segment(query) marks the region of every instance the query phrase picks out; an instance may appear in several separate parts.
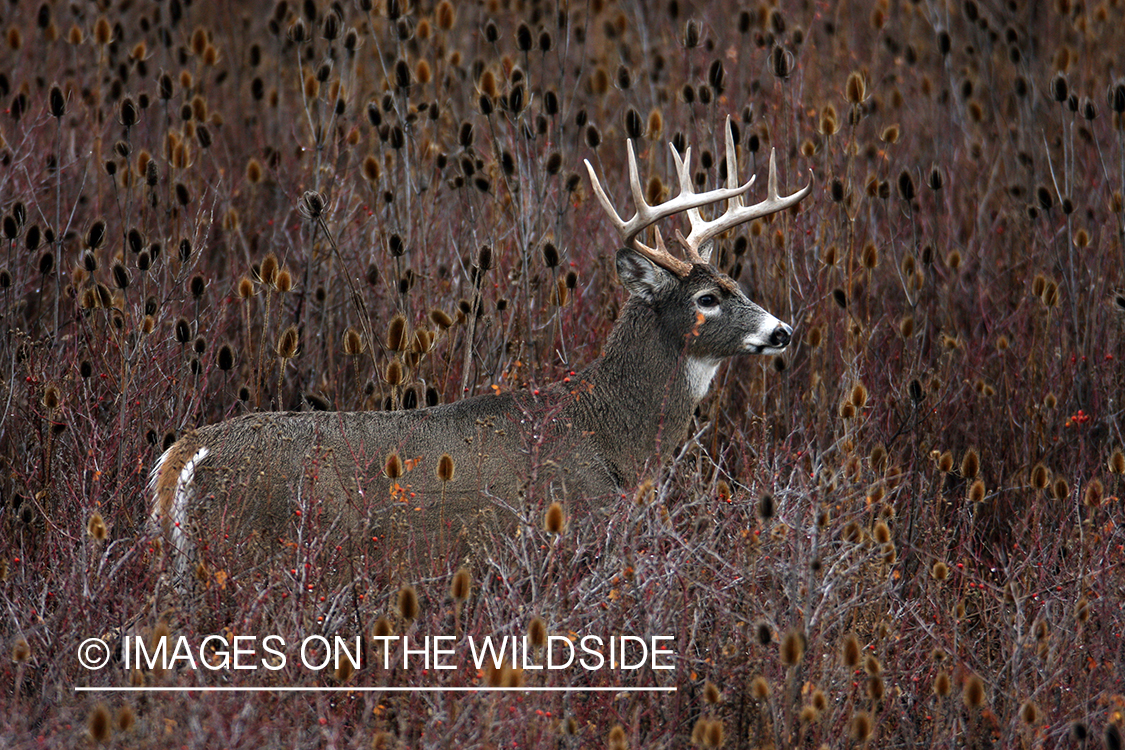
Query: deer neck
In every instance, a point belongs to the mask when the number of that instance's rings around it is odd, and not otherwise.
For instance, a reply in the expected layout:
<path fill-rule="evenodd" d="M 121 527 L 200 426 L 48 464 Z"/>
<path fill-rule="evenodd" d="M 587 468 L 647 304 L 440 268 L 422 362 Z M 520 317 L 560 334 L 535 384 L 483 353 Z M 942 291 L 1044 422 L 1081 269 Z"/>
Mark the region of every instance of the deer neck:
<path fill-rule="evenodd" d="M 648 462 L 653 458 L 666 459 L 685 441 L 695 408 L 708 390 L 720 362 L 696 360 L 687 355 L 685 341 L 675 341 L 660 328 L 655 311 L 637 300 L 629 300 L 610 336 L 602 355 L 583 371 L 580 378 L 588 391 L 588 398 L 578 398 L 577 407 L 584 412 L 582 422 L 623 484 L 630 485 L 636 481 Z"/>

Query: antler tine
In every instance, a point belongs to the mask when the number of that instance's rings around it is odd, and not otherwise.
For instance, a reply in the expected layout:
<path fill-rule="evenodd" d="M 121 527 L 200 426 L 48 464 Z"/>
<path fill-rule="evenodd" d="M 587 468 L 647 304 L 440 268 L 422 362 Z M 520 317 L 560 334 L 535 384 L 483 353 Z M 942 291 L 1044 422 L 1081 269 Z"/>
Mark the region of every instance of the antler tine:
<path fill-rule="evenodd" d="M 692 190 L 690 182 L 690 147 L 685 153 L 686 159 L 681 159 L 675 148 L 671 146 L 680 179 L 681 191 L 675 198 L 656 206 L 647 203 L 640 183 L 632 139 L 627 141 L 630 192 L 636 207 L 636 214 L 629 221 L 622 220 L 603 189 L 589 160 L 584 160 L 596 196 L 625 243 L 632 246 L 651 261 L 681 276 L 686 276 L 691 270 L 692 263 L 702 261 L 697 252 L 689 252 L 689 263 L 677 258 L 664 249 L 658 234 L 658 247 L 654 249 L 640 242 L 637 238 L 641 231 L 665 217 L 685 211 L 695 211 L 700 206 L 737 197 L 749 190 L 753 183 L 753 178 L 742 186 L 722 188 L 698 194 Z"/>
<path fill-rule="evenodd" d="M 616 229 L 624 236 L 626 233 L 626 224 L 620 217 L 601 185 L 592 166 L 588 160 L 584 160 L 591 182 L 592 187 L 599 202 L 609 217 Z"/>
<path fill-rule="evenodd" d="M 688 213 L 691 226 L 690 234 L 685 238 L 677 232 L 677 238 L 689 254 L 697 255 L 706 262 L 710 261 L 711 249 L 706 245 L 716 236 L 742 223 L 778 212 L 795 205 L 807 195 L 811 189 L 811 170 L 809 183 L 803 188 L 788 196 L 782 196 L 778 193 L 775 149 L 771 151 L 767 181 L 767 196 L 765 200 L 750 206 L 742 206 L 740 200 L 736 203 L 732 200 L 725 213 L 710 221 L 703 221 L 697 211 Z M 728 182 L 730 177 L 733 147 L 733 140 L 728 127 L 727 146 Z"/>
<path fill-rule="evenodd" d="M 767 185 L 767 200 L 776 202 L 780 200 L 777 183 L 777 177 L 775 159 L 776 150 L 771 148 L 770 160 L 768 168 Z"/>
<path fill-rule="evenodd" d="M 738 171 L 737 157 L 733 141 L 733 134 L 731 126 L 731 116 L 728 114 L 725 125 L 725 155 L 727 170 L 727 187 L 732 188 L 737 185 Z M 740 208 L 743 206 L 741 195 L 730 199 L 729 203 L 729 207 Z M 751 177 L 751 182 L 756 178 Z"/>
<path fill-rule="evenodd" d="M 680 157 L 673 144 L 669 143 L 680 184 L 680 195 L 694 194 L 694 189 L 691 183 L 690 167 L 691 155 L 691 147 L 687 147 L 683 158 Z M 691 263 L 707 263 L 706 259 L 701 256 L 697 248 L 687 244 L 678 228 L 675 232 L 676 239 L 683 245 Z M 693 207 L 686 211 L 690 226 L 703 221 L 698 207 Z"/>

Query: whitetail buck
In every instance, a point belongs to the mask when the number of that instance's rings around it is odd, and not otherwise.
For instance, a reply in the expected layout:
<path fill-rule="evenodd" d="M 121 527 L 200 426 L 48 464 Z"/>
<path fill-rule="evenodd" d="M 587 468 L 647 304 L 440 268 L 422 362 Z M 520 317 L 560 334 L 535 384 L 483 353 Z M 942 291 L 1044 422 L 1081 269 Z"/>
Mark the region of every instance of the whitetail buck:
<path fill-rule="evenodd" d="M 512 518 L 528 501 L 540 508 L 553 499 L 614 499 L 637 482 L 649 463 L 668 458 L 687 437 L 694 410 L 707 392 L 720 362 L 738 354 L 777 354 L 789 344 L 792 329 L 751 301 L 733 280 L 709 264 L 714 237 L 742 223 L 794 206 L 811 188 L 781 197 L 772 153 L 765 200 L 745 207 L 740 199 L 755 180 L 740 186 L 729 121 L 726 130 L 727 187 L 696 194 L 691 185 L 690 148 L 683 158 L 671 148 L 681 186 L 677 197 L 653 207 L 644 200 L 631 141 L 628 145 L 629 185 L 638 212 L 628 221 L 621 220 L 587 161 L 594 192 L 622 236 L 624 247 L 616 252 L 616 271 L 629 295 L 600 357 L 568 381 L 537 390 L 482 395 L 446 405 L 411 411 L 254 413 L 188 432 L 161 456 L 152 474 L 154 501 L 151 518 L 161 532 L 177 577 L 191 575 L 195 566 L 222 547 L 226 564 L 250 567 L 288 546 L 299 549 L 317 538 L 325 550 L 345 545 L 344 555 L 363 551 L 373 536 L 414 558 L 443 560 L 458 537 L 497 527 L 498 516 Z M 667 252 L 657 230 L 655 248 L 640 243 L 638 234 L 661 219 L 683 212 L 687 214 L 691 232 L 675 236 L 686 252 L 686 261 Z M 701 217 L 698 207 L 726 200 L 728 210 L 710 222 Z M 434 472 L 442 453 L 453 458 L 454 476 L 442 482 Z M 409 470 L 393 480 L 386 475 L 387 458 L 393 452 Z"/>

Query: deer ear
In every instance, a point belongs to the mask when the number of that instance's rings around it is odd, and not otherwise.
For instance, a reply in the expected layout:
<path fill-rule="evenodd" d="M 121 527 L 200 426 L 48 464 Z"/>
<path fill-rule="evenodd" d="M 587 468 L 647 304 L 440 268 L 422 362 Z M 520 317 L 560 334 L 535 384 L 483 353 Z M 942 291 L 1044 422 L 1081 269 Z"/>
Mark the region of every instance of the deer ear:
<path fill-rule="evenodd" d="M 648 300 L 653 300 L 664 290 L 674 285 L 676 281 L 670 272 L 656 265 L 635 250 L 623 247 L 616 253 L 616 269 L 622 284 L 630 294 Z"/>

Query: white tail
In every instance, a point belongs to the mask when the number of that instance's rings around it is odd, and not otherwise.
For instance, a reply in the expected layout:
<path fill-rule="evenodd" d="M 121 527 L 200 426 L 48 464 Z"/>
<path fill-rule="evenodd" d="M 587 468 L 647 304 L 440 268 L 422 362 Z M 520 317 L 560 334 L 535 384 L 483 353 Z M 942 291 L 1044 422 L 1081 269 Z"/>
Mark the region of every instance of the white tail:
<path fill-rule="evenodd" d="M 528 497 L 536 500 L 612 498 L 636 483 L 651 461 L 665 459 L 686 439 L 692 415 L 722 361 L 735 355 L 778 353 L 788 345 L 792 329 L 748 299 L 734 281 L 709 264 L 713 238 L 738 224 L 792 206 L 808 193 L 810 185 L 787 197 L 778 195 L 776 169 L 771 154 L 766 200 L 748 207 L 740 200 L 754 180 L 739 186 L 729 122 L 726 135 L 728 187 L 697 194 L 690 187 L 689 156 L 674 153 L 681 193 L 666 203 L 651 207 L 644 201 L 631 141 L 629 148 L 629 185 L 638 213 L 627 222 L 620 218 L 587 161 L 594 191 L 627 245 L 616 254 L 617 273 L 630 296 L 610 334 L 602 355 L 569 381 L 538 390 L 483 395 L 447 405 L 412 411 L 256 413 L 190 431 L 164 453 L 152 473 L 153 520 L 162 535 L 176 575 L 181 581 L 220 549 L 226 566 L 249 566 L 315 532 L 345 543 L 341 555 L 361 554 L 373 537 L 423 556 L 448 554 L 455 546 L 501 524 Z M 655 248 L 639 242 L 639 233 L 663 218 L 686 211 L 691 231 L 676 235 L 686 252 L 686 260 L 671 255 L 656 232 Z M 702 220 L 698 207 L 727 200 L 727 211 L 711 221 Z M 453 477 L 434 473 L 443 453 L 452 458 Z"/>

